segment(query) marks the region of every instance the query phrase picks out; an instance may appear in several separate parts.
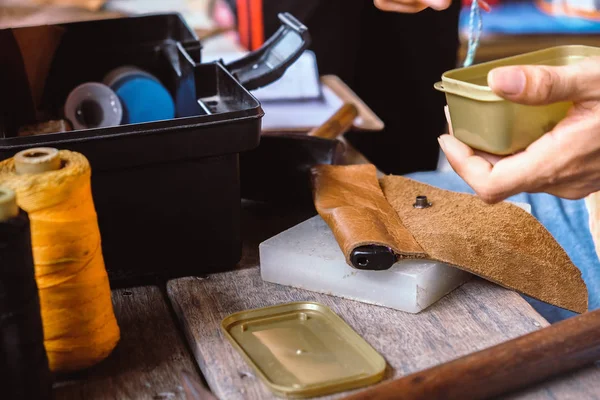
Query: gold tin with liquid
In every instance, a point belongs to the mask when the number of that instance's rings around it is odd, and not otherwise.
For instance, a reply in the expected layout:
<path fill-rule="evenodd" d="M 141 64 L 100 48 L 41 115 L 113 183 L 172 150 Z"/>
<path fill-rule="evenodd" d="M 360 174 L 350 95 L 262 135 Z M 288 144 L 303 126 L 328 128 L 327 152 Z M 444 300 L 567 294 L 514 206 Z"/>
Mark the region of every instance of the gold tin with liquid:
<path fill-rule="evenodd" d="M 295 302 L 275 306 L 239 312 L 226 317 L 222 322 L 221 327 L 226 337 L 272 392 L 281 397 L 296 398 L 305 398 L 319 396 L 355 389 L 379 382 L 384 377 L 386 362 L 373 348 L 336 314 L 324 305 L 312 302 Z"/>

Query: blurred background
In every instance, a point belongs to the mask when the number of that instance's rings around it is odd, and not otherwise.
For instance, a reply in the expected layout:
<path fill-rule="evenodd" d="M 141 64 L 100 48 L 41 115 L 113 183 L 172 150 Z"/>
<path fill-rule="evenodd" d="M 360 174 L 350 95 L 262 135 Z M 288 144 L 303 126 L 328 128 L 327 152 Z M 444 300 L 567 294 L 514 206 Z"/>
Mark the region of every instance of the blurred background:
<path fill-rule="evenodd" d="M 225 45 L 234 46 L 237 42 L 237 35 L 235 31 L 235 19 L 225 1 L 217 0 L 0 0 L 0 28 L 38 25 L 106 18 L 112 18 L 147 13 L 178 12 L 182 14 L 188 23 L 197 33 L 202 38 L 211 38 L 216 39 L 205 44 L 215 45 L 221 48 Z"/>
<path fill-rule="evenodd" d="M 483 12 L 483 30 L 482 41 L 477 54 L 476 62 L 485 61 L 561 44 L 577 44 L 600 45 L 600 0 L 488 0 L 493 9 L 488 13 Z M 209 53 L 214 49 L 223 52 L 244 50 L 237 39 L 235 28 L 235 19 L 225 0 L 0 0 L 0 28 L 122 16 L 153 12 L 177 11 L 181 13 L 204 41 L 205 52 Z M 463 0 L 463 9 L 460 21 L 462 45 L 459 60 L 464 59 L 469 15 L 470 0 Z"/>
<path fill-rule="evenodd" d="M 489 13 L 482 12 L 483 28 L 481 43 L 477 53 L 476 62 L 486 61 L 536 50 L 558 45 L 571 44 L 580 44 L 596 46 L 600 45 L 600 0 L 489 0 L 488 2 L 492 8 Z M 469 22 L 470 0 L 464 0 L 460 19 L 461 37 L 462 42 L 460 60 L 464 59 Z"/>
<path fill-rule="evenodd" d="M 0 0 L 0 28 L 39 25 L 104 18 L 112 18 L 146 13 L 179 12 L 198 35 L 203 45 L 202 56 L 204 61 L 219 59 L 226 61 L 237 59 L 249 50 L 242 45 L 237 33 L 235 15 L 228 6 L 237 0 Z M 577 44 L 600 46 L 600 0 L 487 0 L 491 7 L 491 12 L 482 12 L 483 28 L 481 42 L 476 55 L 475 63 L 483 62 L 558 45 Z M 463 2 L 460 17 L 461 44 L 457 60 L 460 64 L 465 57 L 469 20 L 470 0 L 459 0 Z M 297 63 L 297 68 L 291 68 L 286 75 L 293 77 L 277 86 L 280 92 L 289 89 L 286 82 L 292 82 L 294 76 L 312 74 L 310 63 Z M 449 169 L 444 156 L 439 158 L 438 169 Z M 268 115 L 276 120 L 281 114 L 287 122 L 286 114 L 278 113 L 270 109 Z M 263 122 L 263 127 L 269 123 L 268 116 Z M 319 113 L 324 108 L 319 106 Z M 307 111 L 303 109 L 304 117 Z"/>

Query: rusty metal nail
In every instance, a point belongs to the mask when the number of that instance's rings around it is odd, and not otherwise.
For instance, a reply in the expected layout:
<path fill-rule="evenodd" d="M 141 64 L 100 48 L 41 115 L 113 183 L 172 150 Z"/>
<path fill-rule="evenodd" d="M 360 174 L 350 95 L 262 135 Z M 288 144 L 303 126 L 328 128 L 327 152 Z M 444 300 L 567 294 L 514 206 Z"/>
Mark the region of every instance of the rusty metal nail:
<path fill-rule="evenodd" d="M 416 199 L 415 203 L 413 205 L 414 208 L 420 208 L 418 209 L 426 208 L 430 207 L 432 203 L 428 202 L 427 196 L 417 196 Z"/>

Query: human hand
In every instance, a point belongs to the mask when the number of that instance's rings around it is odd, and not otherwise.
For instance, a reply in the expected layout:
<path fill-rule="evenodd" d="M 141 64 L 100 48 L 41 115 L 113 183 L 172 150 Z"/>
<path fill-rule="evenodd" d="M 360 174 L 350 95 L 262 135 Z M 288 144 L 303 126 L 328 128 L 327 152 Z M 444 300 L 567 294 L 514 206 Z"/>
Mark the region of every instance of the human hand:
<path fill-rule="evenodd" d="M 379 10 L 401 13 L 417 13 L 427 8 L 431 8 L 439 11 L 447 9 L 451 4 L 452 0 L 374 0 L 374 4 Z"/>
<path fill-rule="evenodd" d="M 486 203 L 496 203 L 518 193 L 547 193 L 566 199 L 580 199 L 600 189 L 600 57 L 593 57 L 572 65 L 555 67 L 543 66 L 522 66 L 497 68 L 488 74 L 488 84 L 495 93 L 506 99 L 520 104 L 539 105 L 571 100 L 574 104 L 566 116 L 550 131 L 519 153 L 502 158 L 475 151 L 451 135 L 442 135 L 439 139 L 441 147 L 454 171 L 462 177 Z"/>

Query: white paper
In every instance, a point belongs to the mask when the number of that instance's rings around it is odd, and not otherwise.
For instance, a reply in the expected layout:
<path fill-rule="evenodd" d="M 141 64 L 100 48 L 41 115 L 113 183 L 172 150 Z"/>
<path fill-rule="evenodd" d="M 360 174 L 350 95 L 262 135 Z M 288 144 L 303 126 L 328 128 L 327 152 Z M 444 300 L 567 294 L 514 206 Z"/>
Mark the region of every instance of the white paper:
<path fill-rule="evenodd" d="M 297 100 L 318 100 L 321 96 L 319 75 L 316 62 L 316 57 L 312 51 L 305 51 L 296 62 L 291 65 L 280 79 L 264 87 L 253 91 L 253 94 L 262 102 L 284 101 Z"/>
<path fill-rule="evenodd" d="M 188 0 L 110 0 L 105 4 L 105 9 L 109 11 L 119 12 L 128 15 L 134 15 L 177 12 L 181 14 L 190 27 L 198 29 L 209 29 L 213 27 L 214 23 L 208 15 L 208 3 Z"/>
<path fill-rule="evenodd" d="M 279 80 L 266 87 L 252 92 L 258 98 L 265 113 L 261 123 L 263 131 L 286 130 L 309 130 L 321 125 L 343 105 L 343 101 L 330 89 L 326 86 L 321 84 L 319 78 L 314 76 L 312 81 L 321 88 L 321 97 L 311 100 L 305 98 L 319 91 L 311 84 L 306 84 L 306 88 L 298 87 L 300 82 L 304 85 L 305 81 L 288 82 L 303 74 L 312 74 L 310 64 L 314 59 L 313 52 L 305 52 L 286 72 Z M 220 51 L 211 47 L 211 51 L 203 53 L 203 62 L 221 60 L 226 64 L 242 57 L 248 53 L 241 51 Z M 282 95 L 289 98 L 284 101 L 273 101 L 277 93 L 287 88 L 291 93 Z M 288 99 L 305 96 L 303 100 L 293 101 Z M 264 98 L 271 99 L 264 102 Z"/>
<path fill-rule="evenodd" d="M 323 98 L 321 100 L 273 103 L 262 103 L 262 107 L 265 112 L 262 122 L 262 130 L 268 130 L 291 129 L 311 129 L 321 125 L 339 109 L 343 105 L 343 101 L 330 89 L 326 86 L 322 85 Z"/>

